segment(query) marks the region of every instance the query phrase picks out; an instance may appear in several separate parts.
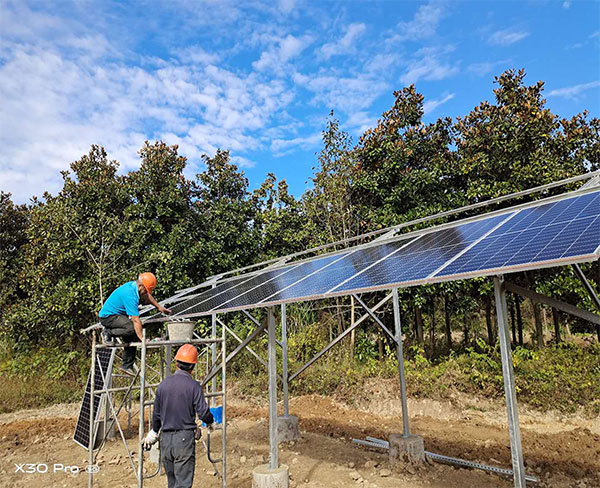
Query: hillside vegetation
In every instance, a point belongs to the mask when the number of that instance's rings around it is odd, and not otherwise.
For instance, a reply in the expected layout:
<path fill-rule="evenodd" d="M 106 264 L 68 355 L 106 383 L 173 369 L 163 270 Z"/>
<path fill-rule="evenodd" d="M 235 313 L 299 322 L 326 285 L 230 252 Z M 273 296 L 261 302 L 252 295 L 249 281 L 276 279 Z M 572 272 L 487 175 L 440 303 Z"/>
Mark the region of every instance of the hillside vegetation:
<path fill-rule="evenodd" d="M 600 169 L 600 120 L 583 113 L 561 119 L 546 107 L 543 81 L 528 85 L 523 71 L 510 70 L 497 77 L 491 101 L 483 101 L 464 116 L 424 123 L 423 98 L 412 85 L 394 92 L 393 105 L 355 142 L 341 128 L 332 112 L 323 131 L 323 146 L 316 159 L 311 188 L 298 198 L 289 193 L 287 183 L 270 173 L 258 189 L 251 191 L 244 173 L 232 163 L 226 147 L 202 158 L 203 170 L 192 179 L 186 177 L 188 163 L 177 147 L 160 142 L 146 142 L 140 150 L 140 168 L 120 175 L 118 161 L 111 161 L 102 147 L 94 146 L 63 174 L 63 187 L 55 196 L 47 193 L 26 205 L 15 204 L 10 194 L 0 192 L 0 324 L 2 392 L 0 411 L 80 398 L 82 378 L 87 374 L 89 343 L 78 331 L 94 322 L 103 301 L 115 287 L 148 269 L 158 275 L 157 299 L 168 297 L 176 290 L 202 282 L 214 274 L 484 200 Z M 407 351 L 409 385 L 412 394 L 442 399 L 455 390 L 495 397 L 502 395 L 492 283 L 487 278 L 399 290 Z M 519 398 L 538 408 L 571 411 L 580 406 L 598 413 L 600 358 L 595 329 L 591 324 L 508 294 Z M 396 373 L 391 345 L 368 320 L 346 344 L 331 351 L 327 359 L 298 379 L 294 392 L 332 392 L 351 399 L 369 377 L 394 377 Z M 359 310 L 349 297 L 292 306 L 289 312 L 292 371 L 348 326 Z M 513 282 L 594 312 L 594 305 L 570 267 L 510 275 Z M 258 388 L 262 373 L 249 375 L 250 356 L 231 371 L 246 391 Z M 229 325 L 241 336 L 246 336 L 254 326 L 240 314 L 229 314 Z M 597 290 L 600 285 L 599 262 L 581 266 Z M 381 319 L 391 323 L 390 308 L 380 310 Z M 550 196 L 551 190 L 526 199 Z M 363 298 L 374 304 L 377 293 Z"/>

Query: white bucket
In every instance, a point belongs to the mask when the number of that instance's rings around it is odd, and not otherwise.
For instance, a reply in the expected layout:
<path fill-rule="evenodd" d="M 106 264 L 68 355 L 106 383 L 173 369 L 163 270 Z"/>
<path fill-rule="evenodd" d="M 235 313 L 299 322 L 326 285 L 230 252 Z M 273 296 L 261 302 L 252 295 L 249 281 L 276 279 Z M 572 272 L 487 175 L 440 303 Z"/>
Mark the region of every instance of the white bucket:
<path fill-rule="evenodd" d="M 167 325 L 169 340 L 181 341 L 185 341 L 193 339 L 193 331 L 195 323 L 190 321 L 182 321 L 180 322 L 171 322 L 167 323 Z"/>

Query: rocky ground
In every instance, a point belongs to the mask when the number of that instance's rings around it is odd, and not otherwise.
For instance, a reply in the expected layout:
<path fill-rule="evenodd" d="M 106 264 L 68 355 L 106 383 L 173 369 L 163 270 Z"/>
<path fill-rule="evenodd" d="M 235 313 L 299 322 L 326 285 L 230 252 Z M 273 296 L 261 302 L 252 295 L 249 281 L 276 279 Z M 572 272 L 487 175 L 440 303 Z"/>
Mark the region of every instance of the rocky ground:
<path fill-rule="evenodd" d="M 453 487 L 511 487 L 513 482 L 496 475 L 433 463 L 418 467 L 404 465 L 392 467 L 387 463 L 387 452 L 379 452 L 354 445 L 351 439 L 369 436 L 386 438 L 389 433 L 401 431 L 398 399 L 386 397 L 385 391 L 375 391 L 371 401 L 352 407 L 315 395 L 291 399 L 291 413 L 300 416 L 301 439 L 280 445 L 280 462 L 289 465 L 292 487 L 360 487 L 364 488 Z M 82 487 L 88 484 L 87 474 L 52 473 L 54 464 L 83 467 L 87 464 L 87 452 L 71 440 L 79 404 L 56 406 L 42 410 L 24 411 L 0 415 L 0 487 Z M 527 472 L 540 478 L 539 487 L 582 488 L 600 487 L 600 420 L 542 414 L 521 409 L 522 433 Z M 510 452 L 504 412 L 501 405 L 470 399 L 455 404 L 418 400 L 410 401 L 412 430 L 424 436 L 426 450 L 502 467 L 510 467 Z M 230 401 L 228 429 L 228 486 L 233 488 L 250 487 L 253 467 L 268 462 L 268 424 L 265 407 L 233 397 Z M 103 448 L 97 461 L 101 471 L 95 476 L 95 487 L 132 487 L 136 485 L 125 449 L 120 441 L 111 441 Z M 221 485 L 206 457 L 204 449 L 198 442 L 195 487 L 217 487 Z M 17 472 L 15 464 L 42 463 L 48 466 L 48 472 L 32 474 Z M 149 488 L 166 486 L 166 477 L 158 475 L 145 483 Z M 131 451 L 136 451 L 137 426 L 133 425 L 127 434 Z M 155 465 L 147 462 L 147 473 L 154 472 Z"/>

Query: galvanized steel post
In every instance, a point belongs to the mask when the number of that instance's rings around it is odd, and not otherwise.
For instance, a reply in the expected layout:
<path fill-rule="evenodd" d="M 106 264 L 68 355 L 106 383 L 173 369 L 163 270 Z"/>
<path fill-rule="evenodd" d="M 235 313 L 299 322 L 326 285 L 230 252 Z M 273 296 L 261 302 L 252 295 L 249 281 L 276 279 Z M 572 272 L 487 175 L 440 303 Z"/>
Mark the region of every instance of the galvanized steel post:
<path fill-rule="evenodd" d="M 226 360 L 227 356 L 226 349 L 226 328 L 223 322 L 222 327 L 221 361 L 222 373 L 222 488 L 226 488 L 226 417 Z"/>
<path fill-rule="evenodd" d="M 93 484 L 93 469 L 91 468 L 94 462 L 94 457 L 93 453 L 94 449 L 94 434 L 95 428 L 94 407 L 95 385 L 96 352 L 96 333 L 92 331 L 92 351 L 90 377 L 90 394 L 89 417 L 89 454 L 88 463 L 89 467 L 88 472 L 89 472 L 88 483 L 89 488 L 92 488 Z"/>
<path fill-rule="evenodd" d="M 282 346 L 282 367 L 283 389 L 283 396 L 284 416 L 289 416 L 289 401 L 288 378 L 288 358 L 287 335 L 287 327 L 286 304 L 282 304 L 281 308 Z"/>
<path fill-rule="evenodd" d="M 143 488 L 143 449 L 144 433 L 145 385 L 146 363 L 146 330 L 144 327 L 142 331 L 141 358 L 140 365 L 140 399 L 139 397 L 140 405 L 139 418 L 138 439 L 138 487 Z"/>
<path fill-rule="evenodd" d="M 515 387 L 514 375 L 507 314 L 506 291 L 504 287 L 504 279 L 501 275 L 500 277 L 494 277 L 494 286 L 497 314 L 503 376 L 507 411 L 513 471 L 514 485 L 517 488 L 522 488 L 526 487 L 525 472 L 519 423 L 517 401 Z"/>
<path fill-rule="evenodd" d="M 274 469 L 278 468 L 278 450 L 277 427 L 277 382 L 276 359 L 276 334 L 275 319 L 273 307 L 268 307 L 268 355 L 269 377 L 269 430 L 270 452 L 270 469 Z"/>
<path fill-rule="evenodd" d="M 402 335 L 400 309 L 399 304 L 398 289 L 394 288 L 392 292 L 393 294 L 393 307 L 396 339 L 399 376 L 400 381 L 401 397 L 403 424 L 403 436 L 407 437 L 410 435 L 408 407 L 407 402 L 406 381 L 404 364 Z"/>

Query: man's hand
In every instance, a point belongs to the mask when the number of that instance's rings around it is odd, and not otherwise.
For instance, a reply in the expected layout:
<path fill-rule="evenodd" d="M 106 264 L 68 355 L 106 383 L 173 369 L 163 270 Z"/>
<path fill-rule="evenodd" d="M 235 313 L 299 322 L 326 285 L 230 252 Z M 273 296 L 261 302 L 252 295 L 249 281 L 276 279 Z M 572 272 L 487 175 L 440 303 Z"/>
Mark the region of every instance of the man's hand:
<path fill-rule="evenodd" d="M 212 423 L 207 425 L 207 429 L 208 433 L 211 433 L 215 431 L 216 427 L 216 423 L 214 422 Z"/>
<path fill-rule="evenodd" d="M 157 433 L 153 430 L 151 430 L 146 437 L 143 442 L 143 446 L 145 450 L 150 450 L 152 445 L 156 443 L 157 442 L 159 438 L 159 434 Z"/>
<path fill-rule="evenodd" d="M 164 307 L 162 306 L 158 306 L 160 307 L 157 307 L 159 312 L 165 314 L 169 315 L 173 312 L 171 310 Z"/>

